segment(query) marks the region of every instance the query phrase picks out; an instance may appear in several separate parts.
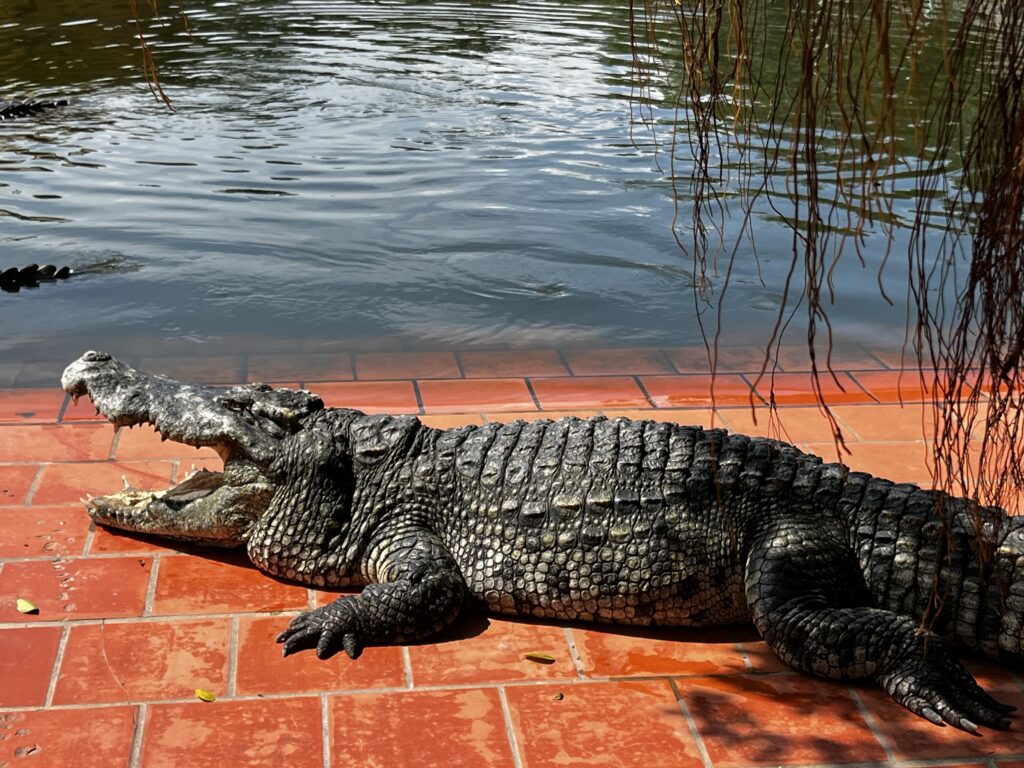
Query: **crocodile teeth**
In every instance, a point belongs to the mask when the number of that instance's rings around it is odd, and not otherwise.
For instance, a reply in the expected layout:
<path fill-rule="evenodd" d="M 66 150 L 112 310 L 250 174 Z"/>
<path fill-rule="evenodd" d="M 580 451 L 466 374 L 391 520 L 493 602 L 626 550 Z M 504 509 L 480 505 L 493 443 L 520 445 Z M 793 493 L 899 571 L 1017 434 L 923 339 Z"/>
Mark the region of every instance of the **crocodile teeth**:
<path fill-rule="evenodd" d="M 124 490 L 129 491 L 134 490 L 126 476 L 122 474 L 122 479 Z"/>

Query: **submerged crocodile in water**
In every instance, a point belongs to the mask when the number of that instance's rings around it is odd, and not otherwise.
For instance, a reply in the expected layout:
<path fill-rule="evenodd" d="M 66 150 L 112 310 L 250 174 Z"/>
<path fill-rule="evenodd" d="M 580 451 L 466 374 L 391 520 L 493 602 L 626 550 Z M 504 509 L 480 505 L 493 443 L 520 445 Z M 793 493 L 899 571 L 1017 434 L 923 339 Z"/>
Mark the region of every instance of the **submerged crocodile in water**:
<path fill-rule="evenodd" d="M 0 121 L 17 118 L 28 117 L 50 109 L 66 106 L 70 103 L 66 98 L 57 100 L 24 100 L 6 101 L 0 100 Z"/>
<path fill-rule="evenodd" d="M 902 705 L 928 720 L 974 732 L 979 725 L 1006 727 L 1012 709 L 987 695 L 952 653 L 952 643 L 1018 664 L 1024 657 L 1024 518 L 833 465 L 781 442 L 653 421 L 592 418 L 432 429 L 412 416 L 366 415 L 356 410 L 327 408 L 314 393 L 255 384 L 225 389 L 190 385 L 142 373 L 100 352 L 89 352 L 65 370 L 61 384 L 74 398 L 88 393 L 99 411 L 115 425 L 151 424 L 168 440 L 216 449 L 224 462 L 223 472 L 199 471 L 164 492 L 127 490 L 86 502 L 91 518 L 104 525 L 196 543 L 245 548 L 253 564 L 272 575 L 315 586 L 363 585 L 363 591 L 298 616 L 278 638 L 286 655 L 308 648 L 324 659 L 342 650 L 355 659 L 364 645 L 400 643 L 428 637 L 450 624 L 468 603 L 505 614 L 635 625 L 705 626 L 751 621 L 777 655 L 798 670 L 830 679 L 872 679 Z M 920 628 L 927 612 L 932 630 Z"/>
<path fill-rule="evenodd" d="M 37 287 L 44 282 L 52 282 L 69 278 L 75 272 L 69 267 L 65 266 L 59 268 L 53 265 L 42 265 L 30 264 L 22 268 L 14 267 L 6 268 L 0 267 L 0 290 L 7 292 L 17 292 L 22 288 L 32 288 Z"/>

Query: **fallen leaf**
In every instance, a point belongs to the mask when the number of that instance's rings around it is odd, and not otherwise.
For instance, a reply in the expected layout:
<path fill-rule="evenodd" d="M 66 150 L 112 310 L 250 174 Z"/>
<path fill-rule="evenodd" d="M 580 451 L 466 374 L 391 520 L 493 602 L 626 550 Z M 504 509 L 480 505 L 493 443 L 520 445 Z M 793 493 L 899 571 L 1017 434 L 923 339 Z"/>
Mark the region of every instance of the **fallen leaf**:
<path fill-rule="evenodd" d="M 524 659 L 543 664 L 552 664 L 557 660 L 549 654 L 537 652 L 531 652 L 524 655 Z"/>
<path fill-rule="evenodd" d="M 216 697 L 214 693 L 208 690 L 204 689 L 195 689 L 195 694 L 198 699 L 207 703 L 216 701 Z"/>
<path fill-rule="evenodd" d="M 19 597 L 16 601 L 16 606 L 19 613 L 26 614 L 38 614 L 39 610 L 37 606 L 29 600 Z"/>

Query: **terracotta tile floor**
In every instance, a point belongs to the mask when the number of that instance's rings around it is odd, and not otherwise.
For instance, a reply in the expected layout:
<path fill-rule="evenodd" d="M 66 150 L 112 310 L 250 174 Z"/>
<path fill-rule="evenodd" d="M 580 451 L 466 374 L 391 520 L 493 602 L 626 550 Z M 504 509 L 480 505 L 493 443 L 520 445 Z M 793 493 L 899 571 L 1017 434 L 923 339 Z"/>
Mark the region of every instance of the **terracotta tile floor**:
<path fill-rule="evenodd" d="M 72 406 L 46 377 L 46 365 L 25 363 L 5 383 L 33 385 L 0 390 L 0 766 L 178 766 L 214 762 L 227 766 L 586 766 L 907 765 L 1024 766 L 1024 719 L 1011 732 L 972 737 L 910 717 L 872 687 L 839 685 L 795 674 L 778 661 L 750 628 L 639 631 L 515 621 L 469 613 L 437 640 L 408 647 L 369 648 L 356 663 L 343 657 L 320 663 L 310 652 L 283 660 L 272 638 L 298 612 L 335 596 L 274 580 L 255 571 L 240 555 L 193 551 L 91 527 L 77 498 L 118 488 L 123 474 L 137 486 L 162 487 L 195 464 L 217 466 L 215 454 L 162 442 L 147 430 L 119 431 L 95 420 L 87 402 Z M 407 353 L 394 344 L 313 344 L 308 354 L 270 345 L 247 357 L 226 346 L 225 357 L 189 358 L 184 349 L 168 347 L 163 359 L 144 349 L 153 368 L 216 383 L 263 379 L 309 386 L 329 403 L 378 412 L 418 413 L 431 426 L 446 427 L 495 420 L 599 413 L 671 420 L 783 437 L 834 459 L 830 432 L 812 403 L 799 352 L 782 349 L 775 354 L 777 417 L 771 418 L 752 390 L 767 395 L 767 377 L 757 380 L 764 356 L 756 347 L 722 348 L 715 406 L 711 410 L 704 348 L 532 350 Z M 927 481 L 922 424 L 930 424 L 915 376 L 893 370 L 900 357 L 850 348 L 832 360 L 842 390 L 831 381 L 824 389 L 851 449 L 846 463 L 900 480 Z M 1003 699 L 1024 706 L 1022 679 L 1005 669 L 975 665 L 980 679 Z M 39 615 L 21 615 L 14 608 L 18 596 L 34 601 Z M 218 701 L 203 704 L 194 697 L 196 687 L 214 691 Z M 551 655 L 554 663 L 542 664 L 523 658 L 532 651 Z"/>

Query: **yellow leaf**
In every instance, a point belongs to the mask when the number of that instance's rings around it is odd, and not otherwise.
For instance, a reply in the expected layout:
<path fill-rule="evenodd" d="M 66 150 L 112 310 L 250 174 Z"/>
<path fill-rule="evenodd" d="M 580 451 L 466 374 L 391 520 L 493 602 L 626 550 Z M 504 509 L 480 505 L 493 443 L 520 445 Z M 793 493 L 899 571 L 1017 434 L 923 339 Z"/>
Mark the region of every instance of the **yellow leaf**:
<path fill-rule="evenodd" d="M 18 612 L 24 614 L 38 614 L 39 610 L 37 606 L 29 600 L 18 597 L 16 603 Z"/>
<path fill-rule="evenodd" d="M 211 691 L 204 689 L 195 689 L 195 693 L 196 697 L 202 701 L 207 702 L 212 702 L 216 700 L 215 694 Z"/>
<path fill-rule="evenodd" d="M 524 655 L 524 659 L 543 664 L 553 664 L 557 660 L 552 656 L 545 653 L 535 652 L 531 652 Z"/>

